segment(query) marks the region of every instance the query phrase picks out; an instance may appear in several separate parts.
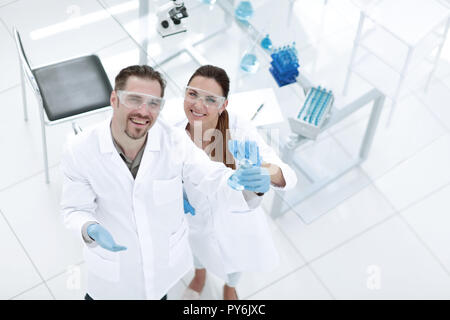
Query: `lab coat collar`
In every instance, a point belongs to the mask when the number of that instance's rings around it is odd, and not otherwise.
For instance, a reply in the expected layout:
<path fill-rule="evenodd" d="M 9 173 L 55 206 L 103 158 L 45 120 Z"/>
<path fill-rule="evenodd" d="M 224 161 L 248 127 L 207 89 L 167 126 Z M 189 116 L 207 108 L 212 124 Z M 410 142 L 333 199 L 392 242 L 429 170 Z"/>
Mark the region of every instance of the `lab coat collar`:
<path fill-rule="evenodd" d="M 176 123 L 175 126 L 181 128 L 185 130 L 189 122 L 188 121 L 187 117 L 184 118 L 184 119 Z"/>
<path fill-rule="evenodd" d="M 158 118 L 155 123 L 150 129 L 148 132 L 147 142 L 146 147 L 146 151 L 160 151 L 161 147 L 161 131 L 162 129 L 159 123 L 159 122 Z"/>
<path fill-rule="evenodd" d="M 111 118 L 106 121 L 100 125 L 99 130 L 98 139 L 99 137 L 99 144 L 101 153 L 111 153 L 116 150 L 114 146 L 110 126 L 111 122 Z M 160 151 L 160 146 L 161 128 L 159 124 L 158 119 L 153 126 L 152 126 L 148 132 L 147 142 L 145 147 L 145 151 Z"/>

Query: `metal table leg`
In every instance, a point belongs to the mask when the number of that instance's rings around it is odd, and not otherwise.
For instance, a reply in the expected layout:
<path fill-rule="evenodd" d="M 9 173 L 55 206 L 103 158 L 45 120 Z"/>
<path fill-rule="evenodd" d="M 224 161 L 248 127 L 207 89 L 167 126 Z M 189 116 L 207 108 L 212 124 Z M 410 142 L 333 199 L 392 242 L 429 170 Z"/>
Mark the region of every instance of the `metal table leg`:
<path fill-rule="evenodd" d="M 304 190 L 301 194 L 277 190 L 271 209 L 271 216 L 274 218 L 280 217 L 288 211 L 341 177 L 362 163 L 367 158 L 372 145 L 385 99 L 385 96 L 378 91 L 374 89 L 347 106 L 335 113 L 327 124 L 320 131 L 324 131 L 346 118 L 372 101 L 373 101 L 372 110 L 360 148 L 358 156 L 344 168 L 330 177 L 323 179 L 313 181 L 311 186 Z M 293 135 L 282 149 L 282 157 L 285 162 L 289 164 L 293 164 L 293 156 L 296 149 L 308 141 L 308 139 L 299 135 Z M 308 176 L 314 177 L 313 173 Z"/>

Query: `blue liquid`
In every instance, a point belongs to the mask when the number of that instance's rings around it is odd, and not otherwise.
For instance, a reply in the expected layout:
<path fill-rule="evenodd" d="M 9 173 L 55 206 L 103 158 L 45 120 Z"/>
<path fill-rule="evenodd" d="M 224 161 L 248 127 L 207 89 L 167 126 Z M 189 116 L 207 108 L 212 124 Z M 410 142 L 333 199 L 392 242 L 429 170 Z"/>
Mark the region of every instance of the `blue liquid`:
<path fill-rule="evenodd" d="M 272 42 L 269 37 L 269 35 L 267 35 L 262 39 L 261 43 L 261 47 L 269 51 L 271 51 L 273 49 Z"/>
<path fill-rule="evenodd" d="M 250 2 L 251 1 L 241 1 L 237 7 L 235 11 L 235 17 L 239 20 L 243 21 L 247 21 L 253 14 L 253 8 Z"/>
<path fill-rule="evenodd" d="M 259 62 L 257 58 L 254 54 L 245 54 L 242 59 L 240 65 L 241 69 L 245 71 L 250 73 L 254 73 L 258 70 L 259 66 Z"/>

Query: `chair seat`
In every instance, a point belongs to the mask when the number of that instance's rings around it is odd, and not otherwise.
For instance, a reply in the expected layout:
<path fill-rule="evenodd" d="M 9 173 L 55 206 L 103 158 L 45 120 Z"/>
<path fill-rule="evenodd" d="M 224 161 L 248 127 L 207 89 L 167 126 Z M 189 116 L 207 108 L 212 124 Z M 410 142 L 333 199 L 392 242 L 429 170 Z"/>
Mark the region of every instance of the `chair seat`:
<path fill-rule="evenodd" d="M 39 88 L 43 101 L 43 105 L 49 120 L 53 121 L 84 113 L 90 111 L 105 107 L 110 105 L 110 95 L 112 91 L 112 87 L 100 61 L 96 55 L 91 55 L 65 61 L 32 70 Z"/>

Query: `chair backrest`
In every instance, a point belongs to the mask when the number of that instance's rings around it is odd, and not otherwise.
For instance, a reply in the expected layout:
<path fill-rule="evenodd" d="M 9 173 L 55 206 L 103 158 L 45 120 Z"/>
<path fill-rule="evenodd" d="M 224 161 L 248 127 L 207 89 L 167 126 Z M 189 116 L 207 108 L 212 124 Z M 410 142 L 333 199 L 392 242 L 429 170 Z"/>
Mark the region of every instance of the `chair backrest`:
<path fill-rule="evenodd" d="M 58 121 L 66 121 L 63 119 L 72 118 L 90 112 L 102 109 L 110 105 L 110 97 L 112 89 L 111 84 L 98 56 L 94 54 L 70 59 L 32 69 L 24 51 L 20 35 L 17 29 L 13 28 L 16 45 L 18 53 L 24 74 L 31 84 L 37 98 L 48 119 L 47 123 Z"/>
<path fill-rule="evenodd" d="M 32 87 L 35 92 L 36 93 L 40 94 L 39 88 L 35 78 L 34 77 L 33 73 L 28 60 L 24 51 L 20 35 L 16 27 L 13 27 L 13 31 L 16 47 L 22 67 L 23 72 L 30 83 Z"/>

